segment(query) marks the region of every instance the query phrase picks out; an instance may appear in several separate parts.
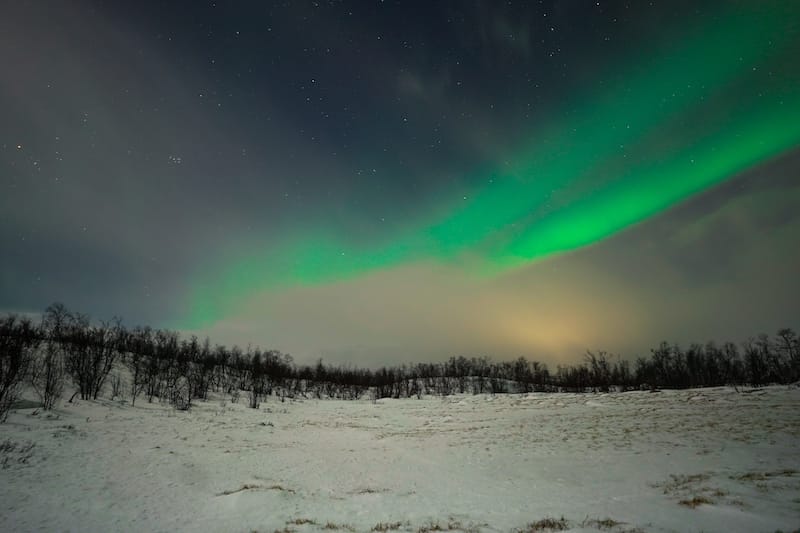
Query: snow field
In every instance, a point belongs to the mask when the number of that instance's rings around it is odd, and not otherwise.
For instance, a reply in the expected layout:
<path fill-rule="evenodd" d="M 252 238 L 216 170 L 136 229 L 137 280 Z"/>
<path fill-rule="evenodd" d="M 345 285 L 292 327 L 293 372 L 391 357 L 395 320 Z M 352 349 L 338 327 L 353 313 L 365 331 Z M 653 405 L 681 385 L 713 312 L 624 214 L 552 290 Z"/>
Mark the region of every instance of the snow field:
<path fill-rule="evenodd" d="M 0 531 L 297 531 L 546 531 L 548 526 L 575 531 L 792 531 L 800 527 L 800 388 L 772 387 L 746 393 L 724 388 L 653 393 L 485 395 L 372 401 L 304 400 L 280 402 L 271 396 L 258 410 L 248 409 L 245 397 L 235 404 L 222 397 L 196 404 L 189 413 L 140 399 L 133 408 L 123 402 L 81 401 L 46 414 L 31 407 L 17 409 L 0 429 Z"/>

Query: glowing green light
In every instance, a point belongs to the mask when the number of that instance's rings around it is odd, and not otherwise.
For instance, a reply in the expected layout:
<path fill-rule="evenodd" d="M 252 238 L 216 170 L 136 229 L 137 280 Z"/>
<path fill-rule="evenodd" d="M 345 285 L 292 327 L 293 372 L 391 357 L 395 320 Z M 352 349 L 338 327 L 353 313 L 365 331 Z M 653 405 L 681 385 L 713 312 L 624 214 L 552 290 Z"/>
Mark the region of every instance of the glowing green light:
<path fill-rule="evenodd" d="M 360 246 L 348 242 L 332 229 L 288 235 L 283 244 L 235 257 L 221 270 L 203 274 L 194 284 L 187 327 L 197 327 L 218 320 L 253 293 L 287 285 L 320 283 L 347 278 L 421 259 L 458 262 L 462 257 L 481 258 L 484 270 L 492 273 L 595 243 L 769 159 L 800 146 L 800 69 L 794 66 L 793 50 L 800 42 L 795 21 L 800 19 L 800 8 L 789 2 L 768 9 L 748 4 L 694 36 L 685 36 L 681 43 L 657 58 L 629 58 L 621 73 L 610 72 L 600 91 L 589 88 L 568 98 L 549 122 L 535 127 L 515 162 L 497 167 L 492 180 L 463 198 L 454 198 L 451 205 L 440 205 L 436 212 L 415 213 L 403 231 L 380 245 Z"/>

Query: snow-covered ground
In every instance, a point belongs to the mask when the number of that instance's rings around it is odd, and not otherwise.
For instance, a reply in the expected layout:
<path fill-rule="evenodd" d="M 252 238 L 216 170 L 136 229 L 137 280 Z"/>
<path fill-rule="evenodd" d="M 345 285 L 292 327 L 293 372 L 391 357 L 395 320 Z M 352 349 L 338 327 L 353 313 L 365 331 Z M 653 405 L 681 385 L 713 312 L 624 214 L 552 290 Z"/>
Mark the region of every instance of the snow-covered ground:
<path fill-rule="evenodd" d="M 747 393 L 726 389 L 600 394 L 535 394 L 364 401 L 307 400 L 282 403 L 271 397 L 258 411 L 223 399 L 197 403 L 189 413 L 139 400 L 136 407 L 109 401 L 66 403 L 50 415 L 31 408 L 15 410 L 0 430 L 0 531 L 372 531 L 534 531 L 548 519 L 573 531 L 793 531 L 800 527 L 800 388 L 772 387 Z"/>

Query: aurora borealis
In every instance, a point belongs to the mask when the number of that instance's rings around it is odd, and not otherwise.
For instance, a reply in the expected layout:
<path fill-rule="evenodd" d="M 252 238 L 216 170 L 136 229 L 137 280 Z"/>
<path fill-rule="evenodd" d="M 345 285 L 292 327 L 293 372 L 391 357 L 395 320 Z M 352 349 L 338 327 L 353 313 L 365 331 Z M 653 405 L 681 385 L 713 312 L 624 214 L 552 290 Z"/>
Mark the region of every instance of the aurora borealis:
<path fill-rule="evenodd" d="M 59 299 L 83 306 L 94 315 L 119 314 L 131 320 L 211 335 L 216 341 L 274 347 L 311 361 L 318 357 L 363 362 L 444 358 L 456 352 L 559 359 L 597 346 L 628 355 L 665 337 L 687 343 L 795 325 L 800 316 L 798 271 L 800 107 L 800 7 L 793 2 L 656 2 L 432 3 L 385 2 L 177 3 L 163 9 L 154 2 L 135 13 L 98 2 L 19 4 L 2 23 L 3 97 L 2 180 L 0 241 L 9 254 L 0 271 L 0 308 L 31 312 Z"/>

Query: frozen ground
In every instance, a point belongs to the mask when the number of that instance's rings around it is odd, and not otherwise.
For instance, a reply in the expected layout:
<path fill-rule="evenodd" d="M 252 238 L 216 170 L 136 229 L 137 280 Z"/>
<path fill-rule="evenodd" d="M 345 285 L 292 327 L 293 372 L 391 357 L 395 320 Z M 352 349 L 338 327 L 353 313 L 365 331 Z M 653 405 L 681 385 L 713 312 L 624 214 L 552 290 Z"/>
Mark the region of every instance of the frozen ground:
<path fill-rule="evenodd" d="M 271 397 L 258 411 L 220 399 L 198 403 L 189 413 L 140 401 L 135 408 L 115 402 L 67 403 L 51 415 L 19 408 L 0 429 L 0 531 L 337 531 L 533 531 L 539 521 L 550 518 L 574 531 L 793 531 L 800 527 L 800 388 L 774 387 L 748 393 L 725 389 L 604 394 L 543 394 L 358 401 L 309 400 L 281 403 Z"/>

